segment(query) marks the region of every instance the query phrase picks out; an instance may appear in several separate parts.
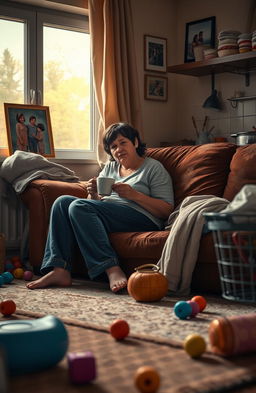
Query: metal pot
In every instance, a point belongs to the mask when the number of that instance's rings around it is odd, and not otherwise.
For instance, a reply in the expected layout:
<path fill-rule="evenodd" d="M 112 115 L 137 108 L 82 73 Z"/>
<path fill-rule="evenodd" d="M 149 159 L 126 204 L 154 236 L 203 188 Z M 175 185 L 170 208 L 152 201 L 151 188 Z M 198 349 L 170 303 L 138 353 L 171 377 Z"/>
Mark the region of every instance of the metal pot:
<path fill-rule="evenodd" d="M 236 143 L 238 146 L 242 146 L 244 145 L 256 143 L 256 131 L 249 131 L 247 132 L 241 132 L 233 134 L 231 134 L 231 138 L 232 137 L 236 138 Z"/>

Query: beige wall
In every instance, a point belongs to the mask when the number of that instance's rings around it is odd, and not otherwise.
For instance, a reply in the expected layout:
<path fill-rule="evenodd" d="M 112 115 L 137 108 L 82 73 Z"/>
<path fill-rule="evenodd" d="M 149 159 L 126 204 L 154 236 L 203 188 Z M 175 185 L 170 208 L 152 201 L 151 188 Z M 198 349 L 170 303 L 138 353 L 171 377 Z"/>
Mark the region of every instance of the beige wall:
<path fill-rule="evenodd" d="M 246 131 L 256 124 L 256 101 L 250 101 L 240 105 L 234 110 L 227 99 L 233 95 L 235 90 L 241 91 L 246 95 L 256 95 L 255 73 L 251 75 L 251 82 L 249 87 L 245 86 L 245 76 L 226 73 L 216 75 L 215 84 L 223 104 L 223 111 L 207 110 L 202 108 L 202 104 L 211 93 L 211 76 L 195 77 L 172 74 L 166 74 L 169 79 L 169 98 L 167 103 L 144 100 L 144 75 L 149 72 L 144 71 L 144 60 L 143 35 L 147 34 L 168 38 L 168 65 L 182 64 L 184 60 L 185 28 L 187 22 L 203 19 L 212 16 L 216 16 L 216 46 L 218 32 L 225 29 L 233 29 L 243 32 L 248 32 L 253 13 L 251 8 L 254 0 L 199 0 L 195 3 L 190 0 L 131 0 L 133 13 L 134 29 L 136 40 L 136 56 L 138 69 L 145 141 L 148 146 L 159 146 L 161 141 L 167 141 L 174 142 L 183 139 L 195 139 L 195 133 L 192 126 L 191 115 L 195 116 L 199 129 L 202 125 L 205 115 L 209 116 L 209 127 L 215 126 L 213 136 L 224 136 L 234 143 L 230 135 L 234 131 Z"/>
<path fill-rule="evenodd" d="M 220 94 L 223 101 L 224 107 L 224 111 L 207 110 L 203 109 L 202 105 L 204 101 L 211 93 L 211 76 L 199 77 L 176 75 L 176 106 L 175 117 L 177 130 L 179 134 L 173 135 L 174 139 L 195 137 L 192 126 L 191 115 L 195 116 L 200 127 L 206 114 L 210 117 L 210 124 L 215 126 L 214 136 L 226 136 L 230 141 L 234 142 L 234 139 L 228 136 L 234 131 L 241 131 L 251 129 L 251 126 L 256 123 L 256 117 L 252 115 L 256 113 L 256 106 L 255 101 L 249 101 L 244 104 L 239 104 L 237 109 L 232 109 L 227 99 L 233 95 L 235 90 L 241 91 L 246 95 L 256 95 L 256 84 L 255 73 L 251 75 L 250 87 L 245 86 L 245 76 L 226 73 L 224 74 L 217 74 L 215 78 L 215 87 Z M 251 0 L 199 0 L 195 3 L 189 0 L 178 0 L 177 5 L 177 57 L 171 60 L 171 65 L 183 63 L 184 55 L 185 25 L 188 22 L 212 16 L 216 16 L 216 36 L 219 31 L 224 30 L 231 29 L 245 32 L 249 31 L 248 20 L 252 14 L 251 6 L 254 2 Z"/>
<path fill-rule="evenodd" d="M 175 94 L 173 94 L 174 88 L 173 75 L 156 73 L 154 74 L 168 76 L 169 80 L 169 97 L 168 102 L 149 101 L 144 99 L 144 75 L 151 73 L 144 70 L 144 34 L 165 38 L 167 39 L 167 55 L 168 59 L 167 64 L 170 64 L 175 54 L 176 47 L 175 43 L 176 21 L 176 5 L 177 1 L 173 0 L 131 0 L 133 15 L 136 57 L 138 70 L 142 108 L 144 139 L 148 146 L 159 146 L 160 141 L 169 140 L 169 135 L 175 128 L 175 112 L 174 108 Z"/>

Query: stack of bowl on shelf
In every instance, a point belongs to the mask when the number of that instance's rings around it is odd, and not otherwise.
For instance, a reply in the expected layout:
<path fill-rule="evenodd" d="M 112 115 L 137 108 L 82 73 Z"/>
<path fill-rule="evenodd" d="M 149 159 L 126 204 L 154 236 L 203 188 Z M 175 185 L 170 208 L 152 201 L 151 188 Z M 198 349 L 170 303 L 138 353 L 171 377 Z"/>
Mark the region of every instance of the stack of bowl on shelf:
<path fill-rule="evenodd" d="M 239 47 L 239 53 L 244 53 L 252 50 L 252 34 L 250 33 L 243 33 L 239 35 L 238 38 L 237 42 Z"/>
<path fill-rule="evenodd" d="M 221 57 L 235 54 L 239 53 L 238 38 L 239 35 L 241 35 L 241 32 L 230 30 L 227 30 L 219 32 L 218 37 L 218 56 Z"/>
<path fill-rule="evenodd" d="M 206 48 L 208 49 L 204 49 L 204 59 L 207 60 L 218 57 L 217 50 L 213 48 Z"/>
<path fill-rule="evenodd" d="M 252 34 L 252 51 L 256 51 L 256 29 Z"/>

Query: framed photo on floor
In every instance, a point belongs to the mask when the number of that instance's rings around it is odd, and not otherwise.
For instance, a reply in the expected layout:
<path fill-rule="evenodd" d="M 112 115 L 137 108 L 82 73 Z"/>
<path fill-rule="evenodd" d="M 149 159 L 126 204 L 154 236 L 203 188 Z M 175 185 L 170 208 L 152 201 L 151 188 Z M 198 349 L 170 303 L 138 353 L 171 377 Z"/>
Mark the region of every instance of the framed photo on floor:
<path fill-rule="evenodd" d="M 4 103 L 6 126 L 8 142 L 9 154 L 13 154 L 16 150 L 20 150 L 43 155 L 45 157 L 55 157 L 54 145 L 50 117 L 49 106 L 44 106 L 20 104 Z"/>
<path fill-rule="evenodd" d="M 144 66 L 145 70 L 149 71 L 166 72 L 167 70 L 167 39 L 148 35 L 144 35 Z"/>
<path fill-rule="evenodd" d="M 152 75 L 145 74 L 144 87 L 144 98 L 148 100 L 165 101 L 167 101 L 168 97 L 168 79 L 167 77 Z"/>
<path fill-rule="evenodd" d="M 194 48 L 200 45 L 210 48 L 215 48 L 215 26 L 216 20 L 215 16 L 187 23 L 186 24 L 185 43 L 185 47 L 184 62 L 191 62 L 195 61 Z"/>

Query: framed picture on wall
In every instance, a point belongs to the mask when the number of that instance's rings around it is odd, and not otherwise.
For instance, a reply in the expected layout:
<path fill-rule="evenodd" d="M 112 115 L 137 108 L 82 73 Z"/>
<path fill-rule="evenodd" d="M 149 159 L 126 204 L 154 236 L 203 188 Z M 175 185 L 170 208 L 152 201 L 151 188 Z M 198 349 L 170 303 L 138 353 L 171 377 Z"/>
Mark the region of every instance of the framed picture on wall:
<path fill-rule="evenodd" d="M 43 106 L 19 104 L 4 103 L 6 126 L 8 142 L 9 154 L 13 154 L 17 150 L 25 151 L 42 155 L 46 157 L 55 157 L 53 138 L 50 118 L 49 107 L 47 106 Z"/>
<path fill-rule="evenodd" d="M 145 74 L 144 87 L 144 95 L 145 99 L 150 100 L 163 101 L 167 101 L 168 97 L 168 78 L 166 77 L 161 76 L 149 75 Z"/>
<path fill-rule="evenodd" d="M 207 18 L 187 23 L 186 24 L 185 43 L 185 47 L 184 62 L 191 62 L 195 61 L 194 48 L 200 45 L 202 45 L 207 48 L 215 48 L 215 26 L 216 20 L 215 16 Z"/>
<path fill-rule="evenodd" d="M 148 35 L 144 35 L 144 68 L 149 71 L 166 72 L 167 70 L 167 39 Z"/>

